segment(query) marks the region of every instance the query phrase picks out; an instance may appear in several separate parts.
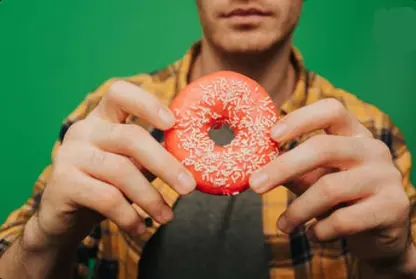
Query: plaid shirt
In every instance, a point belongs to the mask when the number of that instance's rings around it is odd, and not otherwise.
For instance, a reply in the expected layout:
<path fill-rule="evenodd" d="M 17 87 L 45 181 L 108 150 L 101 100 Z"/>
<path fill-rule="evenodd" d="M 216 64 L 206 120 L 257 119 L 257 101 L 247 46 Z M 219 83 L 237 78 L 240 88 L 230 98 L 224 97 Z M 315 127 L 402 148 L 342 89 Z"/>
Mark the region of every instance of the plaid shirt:
<path fill-rule="evenodd" d="M 357 270 L 359 263 L 348 251 L 343 239 L 324 244 L 310 243 L 304 234 L 305 230 L 302 226 L 289 236 L 282 233 L 276 226 L 277 219 L 287 206 L 296 197 L 284 187 L 279 187 L 262 196 L 263 205 L 262 210 L 264 240 L 271 247 L 272 255 L 269 265 L 271 278 L 290 279 L 316 279 L 327 278 L 336 279 L 359 278 Z M 280 113 L 284 115 L 304 106 L 325 98 L 335 98 L 341 101 L 373 134 L 377 138 L 381 140 L 390 148 L 395 164 L 403 175 L 403 184 L 412 204 L 412 208 L 416 207 L 416 193 L 409 179 L 411 167 L 411 156 L 401 133 L 388 116 L 377 108 L 360 100 L 356 96 L 335 87 L 322 77 L 305 70 L 300 53 L 293 47 L 292 57 L 299 73 L 299 77 L 293 96 L 282 105 Z M 96 226 L 80 245 L 78 251 L 78 259 L 77 278 L 85 278 L 132 279 L 138 276 L 138 262 L 145 244 L 159 228 L 158 224 L 139 208 L 135 207 L 146 219 L 147 232 L 141 237 L 133 238 L 121 230 L 111 221 L 106 220 Z M 188 74 L 199 45 L 199 43 L 191 47 L 183 58 L 155 73 L 142 74 L 125 78 L 155 95 L 168 105 L 178 92 L 186 86 Z M 51 164 L 44 169 L 34 186 L 33 195 L 19 208 L 10 214 L 7 220 L 0 228 L 0 255 L 21 235 L 26 222 L 37 210 L 41 196 L 51 174 Z M 113 80 L 111 79 L 89 94 L 85 99 L 65 120 L 62 126 L 60 136 L 57 140 L 52 152 L 53 158 L 67 130 L 71 124 L 84 118 L 95 108 Z M 174 207 L 179 195 L 162 181 L 158 178 L 153 183 L 170 205 Z M 162 134 L 134 116 L 130 116 L 126 122 L 143 126 L 156 138 L 160 139 Z M 285 145 L 282 149 L 291 149 L 313 134 L 308 134 Z M 416 214 L 412 212 L 412 231 L 416 240 Z M 96 264 L 91 268 L 91 262 Z"/>

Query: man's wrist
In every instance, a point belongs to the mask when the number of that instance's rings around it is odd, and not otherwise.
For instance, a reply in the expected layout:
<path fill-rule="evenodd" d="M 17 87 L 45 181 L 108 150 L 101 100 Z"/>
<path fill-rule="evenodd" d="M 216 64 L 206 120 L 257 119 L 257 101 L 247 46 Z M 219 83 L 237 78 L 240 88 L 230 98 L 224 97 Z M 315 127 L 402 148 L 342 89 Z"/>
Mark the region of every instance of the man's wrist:
<path fill-rule="evenodd" d="M 55 239 L 43 231 L 37 222 L 36 215 L 28 220 L 20 238 L 13 243 L 2 256 L 0 262 L 0 277 L 7 278 L 63 278 L 73 278 L 73 273 L 76 261 L 77 242 L 73 241 L 64 241 Z"/>
<path fill-rule="evenodd" d="M 48 235 L 42 228 L 39 223 L 38 217 L 36 214 L 29 219 L 24 229 L 23 234 L 21 238 L 21 243 L 22 247 L 26 252 L 35 253 L 52 253 L 61 252 L 68 249 L 73 250 L 77 241 L 65 239 L 53 236 Z"/>
<path fill-rule="evenodd" d="M 399 257 L 394 260 L 383 261 L 375 263 L 373 262 L 367 262 L 363 263 L 362 268 L 362 272 L 363 278 L 372 278 L 376 279 L 379 278 L 412 279 L 416 279 L 416 247 L 414 243 L 410 243 L 407 248 L 405 252 Z"/>

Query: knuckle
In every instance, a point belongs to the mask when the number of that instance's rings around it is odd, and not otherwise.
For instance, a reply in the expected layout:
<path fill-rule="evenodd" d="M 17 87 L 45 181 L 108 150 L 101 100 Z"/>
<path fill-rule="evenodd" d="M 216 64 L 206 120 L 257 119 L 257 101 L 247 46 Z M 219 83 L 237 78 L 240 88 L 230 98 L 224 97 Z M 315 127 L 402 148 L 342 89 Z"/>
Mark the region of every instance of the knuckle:
<path fill-rule="evenodd" d="M 128 216 L 126 216 L 119 221 L 120 226 L 125 230 L 128 231 L 134 231 L 138 226 L 141 221 L 137 214 L 132 214 Z"/>
<path fill-rule="evenodd" d="M 84 146 L 78 142 L 75 141 L 70 143 L 65 143 L 60 146 L 59 147 L 53 157 L 53 164 L 55 168 L 60 168 L 61 165 L 65 165 L 66 167 L 70 166 L 74 166 L 77 165 L 77 160 L 76 156 L 81 156 L 85 154 L 84 150 L 85 150 Z"/>
<path fill-rule="evenodd" d="M 54 156 L 54 164 L 66 163 L 73 162 L 74 160 L 74 154 L 78 155 L 79 154 L 83 154 L 85 153 L 81 151 L 83 151 L 85 146 L 78 141 L 74 141 L 69 143 L 69 142 L 63 144 L 59 147 Z"/>
<path fill-rule="evenodd" d="M 117 130 L 116 128 L 113 132 L 117 134 L 115 136 L 119 138 L 122 144 L 127 148 L 135 147 L 136 146 L 141 146 L 137 144 L 137 143 L 145 137 L 146 133 L 147 133 L 145 129 L 137 125 L 133 124 L 126 124 L 124 125 L 118 125 Z"/>
<path fill-rule="evenodd" d="M 320 196 L 324 199 L 329 200 L 336 199 L 339 194 L 338 188 L 337 186 L 329 175 L 327 175 L 322 177 L 321 177 L 319 182 L 320 186 L 319 191 Z"/>
<path fill-rule="evenodd" d="M 320 146 L 320 139 L 323 137 L 320 135 L 315 135 L 308 139 L 307 140 L 305 144 L 308 146 L 311 151 L 316 152 L 320 152 L 317 150 Z"/>
<path fill-rule="evenodd" d="M 404 191 L 396 191 L 398 192 L 388 194 L 388 198 L 390 199 L 391 203 L 391 208 L 392 212 L 395 212 L 393 219 L 397 221 L 404 221 L 408 219 L 409 217 L 411 205 L 410 200 Z"/>
<path fill-rule="evenodd" d="M 57 167 L 62 163 L 69 160 L 69 154 L 71 154 L 70 149 L 67 144 L 63 144 L 63 145 L 59 147 L 59 148 L 55 154 L 54 159 L 54 163 L 55 167 Z"/>
<path fill-rule="evenodd" d="M 391 181 L 392 185 L 396 185 L 401 189 L 399 190 L 403 190 L 402 182 L 403 176 L 401 172 L 395 166 L 391 166 L 389 165 L 388 169 L 384 172 L 382 173 L 385 173 L 390 178 L 389 181 Z"/>
<path fill-rule="evenodd" d="M 347 111 L 345 107 L 338 99 L 334 98 L 327 98 L 329 99 L 325 99 L 326 105 L 327 103 L 328 108 L 333 116 L 338 118 L 340 117 L 344 117 L 347 113 Z"/>
<path fill-rule="evenodd" d="M 403 236 L 402 230 L 398 229 L 395 229 L 389 232 L 389 237 L 392 241 L 393 243 L 401 239 L 402 234 Z"/>
<path fill-rule="evenodd" d="M 370 150 L 373 146 L 373 141 L 374 140 L 363 137 L 353 137 L 355 138 L 351 138 L 351 140 L 348 146 L 349 146 L 349 150 L 351 153 L 354 152 L 358 152 L 363 153 L 363 152 L 368 154 L 368 151 L 366 150 Z"/>
<path fill-rule="evenodd" d="M 119 92 L 125 87 L 126 83 L 126 82 L 120 79 L 116 79 L 112 80 L 107 93 L 104 97 L 107 101 L 114 102 L 118 103 L 117 102 L 119 97 Z"/>
<path fill-rule="evenodd" d="M 357 136 L 358 138 L 360 137 L 368 139 L 374 139 L 374 135 L 362 122 L 358 122 L 358 124 L 357 124 L 360 128 L 361 131 L 360 132 Z"/>
<path fill-rule="evenodd" d="M 332 215 L 331 221 L 332 221 L 331 225 L 334 232 L 339 235 L 342 234 L 346 233 L 348 231 L 348 227 L 344 219 L 339 212 L 340 211 L 335 211 Z"/>
<path fill-rule="evenodd" d="M 119 90 L 119 88 L 124 86 L 126 82 L 127 81 L 125 81 L 121 79 L 115 78 L 110 81 L 110 84 L 111 82 L 109 89 L 110 87 L 110 91 L 117 91 L 118 88 Z"/>
<path fill-rule="evenodd" d="M 60 165 L 64 165 L 67 167 L 74 166 L 72 167 L 78 168 L 83 165 L 84 159 L 87 163 L 91 156 L 93 148 L 83 142 L 79 141 L 74 141 L 66 143 L 59 147 L 53 158 L 53 164 L 58 166 Z"/>
<path fill-rule="evenodd" d="M 120 137 L 121 138 L 122 138 L 121 135 L 123 125 L 121 124 L 110 124 L 105 126 L 103 133 L 106 138 L 109 142 L 118 142 Z"/>
<path fill-rule="evenodd" d="M 318 134 L 320 135 L 316 135 L 310 138 L 310 140 L 309 140 L 312 147 L 319 148 L 322 146 L 327 144 L 329 140 L 329 137 L 326 135 Z"/>
<path fill-rule="evenodd" d="M 98 150 L 92 150 L 94 151 L 90 151 L 89 158 L 89 160 L 90 164 L 95 166 L 98 165 L 102 165 L 106 163 L 108 159 L 108 154 L 105 152 Z"/>
<path fill-rule="evenodd" d="M 399 210 L 402 216 L 406 216 L 406 219 L 410 213 L 411 205 L 410 199 L 408 197 L 404 192 L 401 192 L 401 198 L 398 198 Z"/>
<path fill-rule="evenodd" d="M 131 231 L 134 232 L 135 230 L 139 225 L 142 221 L 137 217 L 132 217 L 125 226 L 125 230 L 127 231 Z"/>
<path fill-rule="evenodd" d="M 161 209 L 165 206 L 165 204 L 162 199 L 158 197 L 153 197 L 155 198 L 145 199 L 143 200 L 142 204 L 143 208 L 148 208 L 150 212 L 157 214 L 159 213 Z"/>
<path fill-rule="evenodd" d="M 278 119 L 277 123 L 276 124 L 280 125 L 284 124 L 285 125 L 291 125 L 292 119 L 297 117 L 293 117 L 299 112 L 295 111 L 295 112 L 288 114 L 285 115 Z"/>
<path fill-rule="evenodd" d="M 118 206 L 123 198 L 123 197 L 120 191 L 114 187 L 109 186 L 109 187 L 102 188 L 99 192 L 95 193 L 98 203 L 102 208 L 104 212 L 108 212 L 112 210 Z"/>
<path fill-rule="evenodd" d="M 333 144 L 329 135 L 316 135 L 309 139 L 310 150 L 311 154 L 315 157 L 325 161 L 329 159 L 333 156 L 334 151 Z"/>
<path fill-rule="evenodd" d="M 90 132 L 90 126 L 87 120 L 83 119 L 76 122 L 68 128 L 67 133 L 66 131 L 65 139 L 75 139 L 84 138 L 88 136 Z"/>
<path fill-rule="evenodd" d="M 146 181 L 143 181 L 143 184 L 138 187 L 137 188 L 136 193 L 137 199 L 136 201 L 138 205 L 143 207 L 150 208 L 156 208 L 161 207 L 164 203 L 162 198 L 160 194 L 156 191 L 154 191 L 154 189 L 152 185 Z"/>
<path fill-rule="evenodd" d="M 383 239 L 382 238 L 384 248 L 385 246 L 387 250 L 393 249 L 397 249 L 398 245 L 403 245 L 403 240 L 407 239 L 403 237 L 403 228 L 395 228 L 391 230 L 390 230 L 387 235 L 385 235 Z"/>
<path fill-rule="evenodd" d="M 62 180 L 65 181 L 71 178 L 71 176 L 69 173 L 68 168 L 66 168 L 64 164 L 55 164 L 53 168 L 52 177 L 52 181 L 55 182 Z M 53 184 L 55 184 L 54 182 Z"/>
<path fill-rule="evenodd" d="M 374 228 L 382 224 L 382 219 L 380 218 L 380 214 L 375 210 L 369 210 L 364 218 L 365 222 L 366 222 L 366 226 L 370 228 Z"/>
<path fill-rule="evenodd" d="M 389 147 L 381 140 L 377 139 L 373 139 L 371 144 L 372 144 L 375 155 L 378 158 L 383 158 L 381 159 L 391 160 L 392 158 L 392 156 Z"/>
<path fill-rule="evenodd" d="M 152 109 L 156 107 L 157 102 L 157 98 L 154 98 L 151 94 L 147 94 L 141 87 L 134 84 L 126 80 L 119 79 L 115 79 L 111 84 L 109 88 L 108 92 L 105 97 L 107 102 L 116 104 L 120 104 L 125 102 L 127 97 L 129 99 L 129 103 L 141 111 L 152 111 Z M 139 93 L 142 96 L 138 96 Z"/>
<path fill-rule="evenodd" d="M 48 181 L 46 188 L 51 188 L 55 189 L 63 195 L 71 196 L 74 191 L 80 187 L 79 182 L 73 168 L 63 164 L 54 165 L 50 179 Z M 71 185 L 70 188 L 66 186 Z"/>
<path fill-rule="evenodd" d="M 126 136 L 133 138 L 137 137 L 138 138 L 142 138 L 149 133 L 142 127 L 138 125 L 133 124 L 129 124 L 125 126 L 126 130 Z"/>
<path fill-rule="evenodd" d="M 127 180 L 132 179 L 132 178 L 136 173 L 135 174 L 136 169 L 133 164 L 133 163 L 129 158 L 125 157 L 120 157 L 113 163 L 115 164 L 111 164 L 112 168 L 113 175 L 116 176 L 121 177 Z"/>

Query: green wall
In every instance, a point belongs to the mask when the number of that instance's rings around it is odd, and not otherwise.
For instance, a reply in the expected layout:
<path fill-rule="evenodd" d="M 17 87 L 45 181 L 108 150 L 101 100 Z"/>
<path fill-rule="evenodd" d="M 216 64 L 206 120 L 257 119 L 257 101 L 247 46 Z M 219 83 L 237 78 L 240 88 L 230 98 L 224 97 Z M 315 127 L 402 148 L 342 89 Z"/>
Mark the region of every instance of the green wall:
<path fill-rule="evenodd" d="M 155 0 L 150 1 L 138 0 L 79 0 L 67 1 L 45 0 L 1 0 L 0 5 L 0 63 L 1 129 L 0 146 L 2 150 L 1 168 L 0 221 L 6 217 L 9 211 L 21 204 L 26 199 L 37 176 L 44 166 L 49 163 L 51 147 L 58 134 L 61 121 L 83 98 L 85 94 L 109 77 L 129 75 L 158 68 L 180 57 L 192 42 L 200 37 L 200 28 L 193 1 Z M 366 101 L 377 105 L 390 114 L 406 136 L 412 152 L 416 154 L 416 138 L 415 125 L 412 121 L 412 110 L 416 105 L 416 35 L 416 2 L 409 0 L 308 0 L 305 5 L 302 19 L 296 34 L 296 44 L 303 53 L 308 67 L 327 77 L 338 86 L 354 92 Z"/>

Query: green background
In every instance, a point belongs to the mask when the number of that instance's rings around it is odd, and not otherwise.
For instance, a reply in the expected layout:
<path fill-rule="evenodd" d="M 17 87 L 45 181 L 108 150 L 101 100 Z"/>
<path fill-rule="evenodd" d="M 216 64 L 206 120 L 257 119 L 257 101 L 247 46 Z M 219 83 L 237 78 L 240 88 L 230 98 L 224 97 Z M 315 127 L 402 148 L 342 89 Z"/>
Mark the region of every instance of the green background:
<path fill-rule="evenodd" d="M 0 221 L 4 220 L 8 213 L 27 199 L 36 178 L 44 166 L 49 163 L 52 144 L 57 137 L 62 120 L 84 97 L 87 92 L 93 89 L 109 77 L 130 75 L 159 68 L 181 57 L 191 43 L 200 37 L 200 29 L 194 1 L 162 0 L 87 0 L 60 1 L 52 0 L 1 0 L 0 5 L 0 63 L 1 129 L 0 146 L 2 150 L 1 164 Z M 308 67 L 325 76 L 337 86 L 347 89 L 365 100 L 378 106 L 389 114 L 404 133 L 412 151 L 416 154 L 416 134 L 414 120 L 416 101 L 416 13 L 416 2 L 408 0 L 308 0 L 305 4 L 301 21 L 296 33 L 296 45 L 302 52 Z"/>

